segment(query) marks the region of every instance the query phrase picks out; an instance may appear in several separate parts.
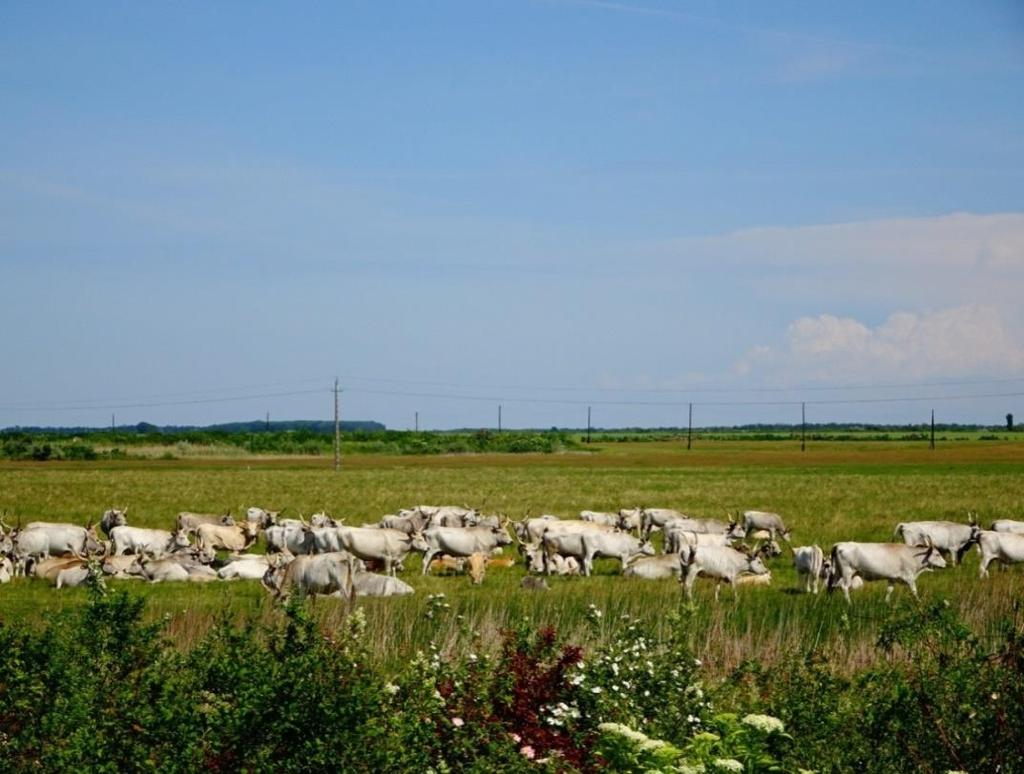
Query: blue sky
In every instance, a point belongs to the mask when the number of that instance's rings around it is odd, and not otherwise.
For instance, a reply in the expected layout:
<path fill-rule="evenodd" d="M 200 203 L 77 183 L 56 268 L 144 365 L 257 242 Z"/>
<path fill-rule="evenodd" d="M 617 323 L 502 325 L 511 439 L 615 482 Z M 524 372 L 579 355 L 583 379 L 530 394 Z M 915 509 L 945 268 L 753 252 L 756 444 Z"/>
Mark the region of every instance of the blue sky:
<path fill-rule="evenodd" d="M 723 403 L 1024 392 L 1024 11 L 1017 2 L 882 3 L 518 2 L 65 4 L 6 3 L 0 13 L 0 361 L 0 425 L 109 422 L 184 422 L 328 416 L 330 381 L 343 377 L 345 414 L 408 427 L 417 409 L 426 428 L 492 424 L 501 398 L 509 426 L 580 425 L 591 402 L 598 425 L 675 424 L 686 412 L 677 404 L 696 400 L 699 423 L 793 419 L 793 406 L 710 406 Z M 930 403 L 814 404 L 811 419 L 916 420 Z M 940 417 L 993 422 L 1012 409 L 1024 418 L 1024 398 L 938 401 Z M 249 400 L 185 403 L 247 395 Z"/>

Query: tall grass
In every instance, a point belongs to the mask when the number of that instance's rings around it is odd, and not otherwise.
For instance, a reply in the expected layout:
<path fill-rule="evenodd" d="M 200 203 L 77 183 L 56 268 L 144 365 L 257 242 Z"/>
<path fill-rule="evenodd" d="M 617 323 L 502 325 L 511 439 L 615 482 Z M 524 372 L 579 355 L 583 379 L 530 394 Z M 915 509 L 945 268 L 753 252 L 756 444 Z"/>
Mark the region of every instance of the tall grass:
<path fill-rule="evenodd" d="M 989 452 L 941 450 L 935 455 L 885 444 L 840 445 L 803 456 L 785 446 L 760 443 L 754 452 L 735 442 L 695 457 L 647 443 L 618 445 L 593 455 L 444 457 L 418 458 L 365 457 L 348 461 L 341 475 L 298 459 L 253 465 L 212 461 L 7 464 L 0 467 L 0 505 L 8 521 L 42 519 L 84 522 L 112 505 L 128 506 L 131 524 L 168 527 L 179 510 L 220 511 L 258 504 L 306 514 L 325 509 L 355 525 L 416 503 L 467 503 L 516 518 L 546 512 L 569 517 L 583 508 L 610 510 L 634 505 L 667 506 L 716 517 L 750 507 L 780 511 L 794 531 L 795 544 L 816 543 L 826 548 L 839 539 L 890 540 L 896 522 L 924 518 L 964 520 L 967 510 L 978 512 L 983 520 L 1024 514 L 1024 458 L 1016 445 L 987 447 Z M 411 558 L 404 577 L 418 592 L 410 598 L 359 601 L 367 615 L 367 636 L 382 663 L 399 663 L 436 640 L 448 648 L 495 648 L 502 630 L 527 617 L 585 644 L 600 645 L 603 634 L 587 624 L 588 606 L 595 605 L 609 621 L 625 614 L 658 622 L 683 609 L 693 633 L 693 647 L 712 672 L 723 675 L 750 657 L 769 665 L 783 656 L 816 647 L 841 668 L 852 672 L 877 657 L 873 644 L 891 609 L 883 603 L 884 586 L 869 584 L 848 608 L 841 596 L 795 594 L 797 582 L 788 554 L 772 562 L 774 582 L 771 588 L 742 588 L 736 603 L 726 588 L 715 606 L 710 584 L 699 582 L 695 607 L 687 609 L 677 583 L 622 579 L 614 562 L 599 562 L 595 578 L 552 579 L 550 592 L 521 591 L 522 566 L 489 572 L 483 586 L 475 587 L 463 576 L 420 577 L 418 556 Z M 191 645 L 223 616 L 268 615 L 270 603 L 257 583 L 146 586 L 126 581 L 149 598 L 148 615 L 169 618 L 168 634 L 183 646 Z M 963 567 L 923 575 L 918 584 L 924 599 L 943 596 L 980 632 L 990 632 L 1000 616 L 1015 615 L 1012 603 L 1024 587 L 1024 568 L 1012 568 L 979 582 L 974 552 Z M 0 619 L 40 620 L 50 611 L 81 604 L 84 595 L 76 590 L 58 592 L 33 579 L 0 587 Z M 317 600 L 316 611 L 328 627 L 339 621 L 345 610 L 336 600 Z M 428 619 L 428 595 L 444 593 L 451 608 Z M 894 606 L 913 604 L 906 589 L 896 589 Z"/>

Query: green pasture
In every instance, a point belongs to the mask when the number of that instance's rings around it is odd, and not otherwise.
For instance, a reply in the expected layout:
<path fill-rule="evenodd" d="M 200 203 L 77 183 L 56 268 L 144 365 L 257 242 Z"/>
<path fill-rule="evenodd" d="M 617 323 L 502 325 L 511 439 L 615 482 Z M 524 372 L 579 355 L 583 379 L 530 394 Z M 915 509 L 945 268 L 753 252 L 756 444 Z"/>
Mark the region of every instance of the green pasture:
<path fill-rule="evenodd" d="M 726 513 L 753 508 L 779 511 L 793 530 L 795 544 L 817 543 L 825 549 L 840 539 L 888 541 L 898 521 L 921 519 L 965 520 L 969 510 L 986 522 L 998 517 L 1024 518 L 1024 447 L 1013 442 L 966 442 L 929 451 L 918 444 L 856 442 L 822 443 L 803 453 L 791 443 L 727 441 L 688 451 L 671 442 L 594 444 L 591 452 L 542 455 L 372 456 L 347 458 L 339 474 L 322 458 L 195 460 L 145 460 L 43 463 L 0 464 L 0 509 L 9 523 L 39 519 L 85 522 L 112 506 L 128 506 L 130 524 L 170 528 L 178 510 L 238 513 L 249 504 L 288 509 L 286 515 L 310 514 L 323 509 L 353 525 L 375 520 L 401 507 L 424 503 L 469 504 L 514 518 L 549 513 L 569 518 L 583 509 L 610 510 L 637 505 L 675 507 L 697 515 L 724 517 Z M 773 586 L 743 588 L 736 604 L 726 589 L 716 607 L 709 582 L 699 582 L 695 607 L 684 606 L 677 584 L 621 579 L 615 562 L 600 562 L 595 578 L 552 579 L 550 592 L 521 591 L 522 566 L 490 571 L 483 585 L 475 588 L 465 576 L 421 577 L 419 556 L 412 557 L 403 576 L 418 592 L 408 599 L 359 600 L 368 617 L 368 633 L 382 661 L 400 659 L 434 641 L 443 647 L 491 647 L 508 624 L 525 616 L 585 641 L 602 635 L 585 622 L 590 604 L 601 610 L 605 622 L 625 614 L 658 621 L 679 610 L 689 617 L 697 650 L 713 671 L 725 670 L 752 656 L 769 663 L 778 655 L 816 646 L 852 670 L 875 658 L 872 645 L 879 623 L 888 616 L 883 583 L 857 593 L 849 609 L 840 596 L 798 594 L 789 554 L 772 561 Z M 148 586 L 126 580 L 125 586 L 148 596 L 150 616 L 167 616 L 169 635 L 186 645 L 211 626 L 247 613 L 267 615 L 271 604 L 257 582 Z M 1013 610 L 1024 589 L 1024 566 L 996 572 L 985 582 L 977 580 L 977 552 L 971 551 L 964 566 L 922 576 L 918 584 L 924 598 L 940 595 L 983 631 Z M 0 586 L 0 620 L 35 619 L 81 604 L 84 590 L 57 591 L 34 579 Z M 317 600 L 316 608 L 329 626 L 345 611 L 337 600 Z M 909 604 L 905 588 L 894 594 L 897 605 Z M 427 597 L 444 592 L 448 610 Z"/>

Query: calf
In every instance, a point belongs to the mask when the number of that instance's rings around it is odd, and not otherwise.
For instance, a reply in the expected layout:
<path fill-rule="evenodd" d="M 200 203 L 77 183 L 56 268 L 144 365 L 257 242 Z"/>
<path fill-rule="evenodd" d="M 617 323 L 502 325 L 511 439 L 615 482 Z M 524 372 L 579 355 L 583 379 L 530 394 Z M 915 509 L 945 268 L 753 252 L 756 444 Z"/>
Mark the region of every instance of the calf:
<path fill-rule="evenodd" d="M 468 559 L 468 570 L 471 580 L 474 585 L 478 585 L 483 582 L 488 561 L 487 555 L 480 553 L 474 553 Z"/>
<path fill-rule="evenodd" d="M 793 560 L 798 576 L 806 576 L 805 587 L 805 592 L 817 594 L 819 590 L 819 580 L 827 577 L 825 565 L 824 553 L 820 547 L 816 545 L 793 547 Z"/>

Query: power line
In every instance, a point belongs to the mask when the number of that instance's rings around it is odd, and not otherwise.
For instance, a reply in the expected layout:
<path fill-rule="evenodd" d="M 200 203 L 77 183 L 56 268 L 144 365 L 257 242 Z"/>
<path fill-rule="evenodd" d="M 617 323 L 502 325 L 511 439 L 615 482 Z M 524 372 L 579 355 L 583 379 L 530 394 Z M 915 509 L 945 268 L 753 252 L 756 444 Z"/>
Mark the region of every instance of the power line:
<path fill-rule="evenodd" d="M 308 390 L 266 393 L 248 395 L 198 399 L 179 401 L 132 403 L 126 403 L 107 405 L 75 405 L 35 407 L 5 406 L 0 406 L 0 409 L 10 411 L 75 411 L 138 408 L 148 408 L 234 402 L 268 398 L 325 393 L 329 391 L 325 389 L 320 388 Z"/>

